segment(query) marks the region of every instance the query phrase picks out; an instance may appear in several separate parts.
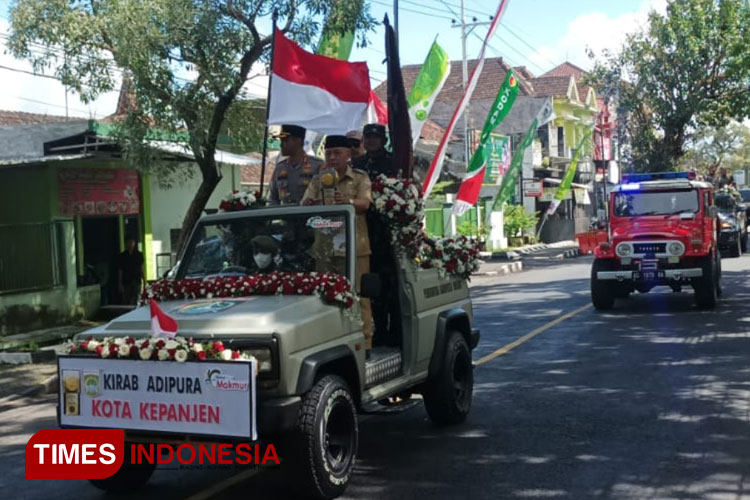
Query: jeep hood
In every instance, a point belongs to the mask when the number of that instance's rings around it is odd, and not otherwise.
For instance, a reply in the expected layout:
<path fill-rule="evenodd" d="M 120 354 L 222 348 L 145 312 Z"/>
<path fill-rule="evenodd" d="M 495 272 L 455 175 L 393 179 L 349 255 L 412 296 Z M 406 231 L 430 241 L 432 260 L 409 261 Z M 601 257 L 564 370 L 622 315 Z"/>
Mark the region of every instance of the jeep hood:
<path fill-rule="evenodd" d="M 673 216 L 667 219 L 662 216 L 655 216 L 653 217 L 642 217 L 624 220 L 618 220 L 616 225 L 612 229 L 612 236 L 613 240 L 654 239 L 673 239 L 700 238 L 702 235 L 702 230 L 701 223 L 695 219 L 691 220 L 682 220 L 677 216 Z"/>
<path fill-rule="evenodd" d="M 252 296 L 240 298 L 222 298 L 170 301 L 158 303 L 162 310 L 178 322 L 178 336 L 210 337 L 216 334 L 249 334 L 258 333 L 269 334 L 299 325 L 322 315 L 338 315 L 342 309 L 338 306 L 325 304 L 318 296 L 285 296 Z M 123 335 L 146 336 L 150 334 L 151 323 L 150 307 L 139 307 L 91 333 L 110 335 Z"/>

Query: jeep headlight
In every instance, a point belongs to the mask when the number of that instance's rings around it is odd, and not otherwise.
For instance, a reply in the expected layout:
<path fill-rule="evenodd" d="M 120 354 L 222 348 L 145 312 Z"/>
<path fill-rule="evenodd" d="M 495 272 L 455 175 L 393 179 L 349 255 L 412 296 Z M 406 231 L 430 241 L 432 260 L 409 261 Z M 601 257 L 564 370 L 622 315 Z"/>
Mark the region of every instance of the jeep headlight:
<path fill-rule="evenodd" d="M 722 220 L 720 225 L 721 229 L 734 229 L 734 225 L 732 221 L 729 219 L 725 219 L 727 220 Z"/>
<path fill-rule="evenodd" d="M 668 253 L 673 256 L 679 256 L 683 254 L 684 252 L 684 245 L 680 242 L 673 242 L 668 245 Z"/>
<path fill-rule="evenodd" d="M 617 255 L 621 257 L 626 257 L 631 255 L 632 251 L 630 244 L 626 243 L 622 243 L 617 246 L 616 251 Z"/>
<path fill-rule="evenodd" d="M 272 352 L 270 347 L 258 347 L 256 348 L 243 348 L 242 353 L 250 355 L 257 359 L 258 367 L 258 373 L 264 373 L 271 372 L 273 367 L 273 361 Z"/>

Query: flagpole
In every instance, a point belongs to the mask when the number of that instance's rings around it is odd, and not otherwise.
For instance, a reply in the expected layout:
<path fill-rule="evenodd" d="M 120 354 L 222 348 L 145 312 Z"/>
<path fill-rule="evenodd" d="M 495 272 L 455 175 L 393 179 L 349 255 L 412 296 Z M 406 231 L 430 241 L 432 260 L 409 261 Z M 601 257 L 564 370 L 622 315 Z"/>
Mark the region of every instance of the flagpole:
<path fill-rule="evenodd" d="M 262 198 L 263 193 L 264 181 L 265 176 L 268 139 L 268 130 L 269 132 L 268 122 L 270 110 L 271 94 L 271 80 L 273 72 L 274 51 L 275 45 L 275 39 L 277 24 L 278 14 L 277 10 L 274 10 L 272 16 L 272 29 L 271 48 L 267 97 L 266 112 L 263 143 L 262 148 L 261 169 L 259 193 Z"/>

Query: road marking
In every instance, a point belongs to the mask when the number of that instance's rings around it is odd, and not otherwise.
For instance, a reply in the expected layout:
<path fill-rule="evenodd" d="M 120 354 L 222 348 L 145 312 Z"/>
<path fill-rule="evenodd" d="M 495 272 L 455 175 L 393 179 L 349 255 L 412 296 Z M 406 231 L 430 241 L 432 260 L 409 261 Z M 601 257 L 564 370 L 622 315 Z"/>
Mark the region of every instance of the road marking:
<path fill-rule="evenodd" d="M 479 366 L 499 357 L 505 354 L 534 337 L 540 334 L 558 324 L 586 310 L 593 305 L 590 303 L 563 315 L 541 326 L 529 333 L 523 336 L 495 351 L 481 358 L 474 363 L 475 366 Z"/>
<path fill-rule="evenodd" d="M 246 480 L 255 475 L 260 471 L 257 469 L 249 469 L 240 473 L 230 477 L 220 482 L 185 499 L 186 500 L 207 500 L 227 489 Z"/>

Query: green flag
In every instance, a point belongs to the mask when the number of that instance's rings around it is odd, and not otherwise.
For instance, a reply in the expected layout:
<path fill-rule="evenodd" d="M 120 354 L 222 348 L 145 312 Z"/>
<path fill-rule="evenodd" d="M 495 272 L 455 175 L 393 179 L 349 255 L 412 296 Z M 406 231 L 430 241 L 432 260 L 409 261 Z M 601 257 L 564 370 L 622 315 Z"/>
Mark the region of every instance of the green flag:
<path fill-rule="evenodd" d="M 430 110 L 436 98 L 443 86 L 450 72 L 450 60 L 448 54 L 434 41 L 417 76 L 407 100 L 412 133 L 413 145 L 419 138 L 421 130 L 429 115 Z"/>
<path fill-rule="evenodd" d="M 568 168 L 565 173 L 552 201 L 547 211 L 547 216 L 552 215 L 570 190 L 574 179 L 581 151 L 584 145 L 584 143 L 591 133 L 589 128 L 579 143 L 575 153 Z"/>
<path fill-rule="evenodd" d="M 523 139 L 512 156 L 511 165 L 502 180 L 501 186 L 493 204 L 492 211 L 502 209 L 503 204 L 509 200 L 515 191 L 518 177 L 521 171 L 522 164 L 525 150 L 531 145 L 539 127 L 547 123 L 555 118 L 554 110 L 551 100 L 548 99 L 545 104 L 532 122 Z"/>
<path fill-rule="evenodd" d="M 487 147 L 491 132 L 498 127 L 510 111 L 514 103 L 519 90 L 518 82 L 511 69 L 509 70 L 486 119 L 479 141 L 478 146 L 472 157 L 459 189 L 453 208 L 453 213 L 459 217 L 478 201 L 489 158 L 489 152 Z"/>

